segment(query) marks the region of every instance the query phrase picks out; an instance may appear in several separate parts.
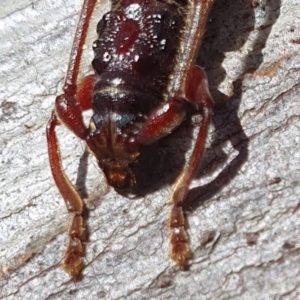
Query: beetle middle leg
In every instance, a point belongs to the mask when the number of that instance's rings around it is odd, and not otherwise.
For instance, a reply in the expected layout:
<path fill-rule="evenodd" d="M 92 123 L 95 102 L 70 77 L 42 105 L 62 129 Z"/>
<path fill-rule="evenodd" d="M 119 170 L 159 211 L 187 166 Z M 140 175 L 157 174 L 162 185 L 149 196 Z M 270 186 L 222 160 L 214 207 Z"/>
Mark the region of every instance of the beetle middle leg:
<path fill-rule="evenodd" d="M 171 251 L 170 256 L 180 267 L 184 267 L 187 260 L 190 256 L 189 240 L 186 231 L 186 224 L 183 211 L 182 206 L 186 198 L 189 186 L 198 168 L 199 164 L 204 152 L 205 144 L 212 111 L 212 99 L 208 87 L 208 83 L 206 75 L 203 69 L 195 65 L 188 70 L 185 82 L 185 87 L 182 95 L 173 97 L 161 107 L 152 113 L 141 130 L 137 138 L 138 142 L 142 144 L 149 144 L 167 135 L 180 125 L 186 114 L 185 107 L 185 101 L 190 102 L 202 115 L 202 122 L 194 147 L 194 149 L 182 172 L 177 179 L 173 187 L 171 198 L 173 205 L 170 216 L 169 222 L 169 226 L 171 230 L 171 236 L 170 240 L 171 246 Z"/>

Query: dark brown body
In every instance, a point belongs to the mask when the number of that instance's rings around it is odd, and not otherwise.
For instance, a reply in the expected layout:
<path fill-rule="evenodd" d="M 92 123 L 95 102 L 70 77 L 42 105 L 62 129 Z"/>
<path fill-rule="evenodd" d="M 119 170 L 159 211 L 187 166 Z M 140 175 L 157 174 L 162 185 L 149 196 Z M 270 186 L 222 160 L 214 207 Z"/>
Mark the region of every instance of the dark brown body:
<path fill-rule="evenodd" d="M 97 0 L 85 0 L 81 14 L 73 47 L 63 95 L 57 97 L 55 109 L 47 127 L 47 136 L 49 156 L 53 176 L 70 212 L 74 213 L 74 219 L 70 231 L 70 241 L 63 266 L 73 277 L 77 277 L 82 268 L 83 244 L 86 228 L 82 216 L 83 202 L 78 193 L 66 176 L 62 168 L 55 128 L 61 121 L 80 138 L 85 140 L 90 150 L 96 157 L 110 184 L 119 191 L 126 192 L 135 188 L 136 180 L 133 168 L 138 162 L 141 147 L 152 143 L 171 133 L 185 119 L 187 102 L 202 114 L 202 122 L 192 154 L 174 185 L 171 197 L 173 205 L 169 225 L 171 232 L 171 257 L 183 268 L 190 254 L 182 206 L 187 194 L 189 185 L 196 171 L 203 153 L 211 114 L 211 100 L 206 76 L 203 70 L 194 64 L 196 56 L 204 30 L 208 12 L 214 0 L 127 0 L 113 1 L 112 10 L 102 18 L 97 27 L 98 38 L 93 45 L 95 56 L 92 64 L 96 74 L 78 80 L 79 67 L 89 21 Z M 82 110 L 93 108 L 93 114 L 88 129 L 83 121 Z"/>
<path fill-rule="evenodd" d="M 98 38 L 94 44 L 95 57 L 92 63 L 95 73 L 95 82 L 92 106 L 94 113 L 91 123 L 92 133 L 91 138 L 93 142 L 89 143 L 90 148 L 99 160 L 99 164 L 105 173 L 110 184 L 119 190 L 133 190 L 136 180 L 131 167 L 139 154 L 137 138 L 150 113 L 165 103 L 168 99 L 168 89 L 176 64 L 176 59 L 179 52 L 179 47 L 181 32 L 185 21 L 183 15 L 178 11 L 185 9 L 176 2 L 171 4 L 150 0 L 121 0 L 113 9 L 102 18 L 97 27 Z"/>

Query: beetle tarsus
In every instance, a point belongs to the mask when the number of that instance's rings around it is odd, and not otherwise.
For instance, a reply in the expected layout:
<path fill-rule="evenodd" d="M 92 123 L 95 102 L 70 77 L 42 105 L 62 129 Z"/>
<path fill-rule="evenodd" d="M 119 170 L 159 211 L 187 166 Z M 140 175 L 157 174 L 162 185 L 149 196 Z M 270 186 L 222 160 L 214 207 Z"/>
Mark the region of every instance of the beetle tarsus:
<path fill-rule="evenodd" d="M 66 256 L 62 266 L 66 272 L 70 274 L 70 277 L 77 278 L 81 272 L 83 265 L 82 257 L 84 256 L 84 245 L 83 243 L 86 239 L 86 225 L 81 215 L 79 215 L 74 217 L 72 224 L 69 231 L 69 236 L 70 238 L 66 253 Z"/>
<path fill-rule="evenodd" d="M 169 226 L 171 230 L 171 235 L 170 239 L 171 247 L 170 256 L 181 268 L 185 268 L 186 264 L 186 260 L 191 257 L 191 253 L 189 245 L 189 241 L 188 236 L 186 232 L 186 224 L 184 216 L 182 207 L 174 205 L 171 212 Z"/>

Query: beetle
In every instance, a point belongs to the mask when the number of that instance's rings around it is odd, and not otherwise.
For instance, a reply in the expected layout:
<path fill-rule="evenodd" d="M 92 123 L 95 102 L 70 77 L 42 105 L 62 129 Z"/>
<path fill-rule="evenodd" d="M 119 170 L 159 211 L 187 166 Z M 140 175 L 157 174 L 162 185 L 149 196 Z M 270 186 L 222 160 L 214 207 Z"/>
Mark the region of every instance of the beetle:
<path fill-rule="evenodd" d="M 182 269 L 191 255 L 182 206 L 186 198 L 189 186 L 195 174 L 204 151 L 207 134 L 212 113 L 212 99 L 208 86 L 208 82 L 205 72 L 195 62 L 209 12 L 214 0 L 113 0 L 111 11 L 103 16 L 97 26 L 98 37 L 92 46 L 95 56 L 92 63 L 95 74 L 79 79 L 79 68 L 89 22 L 96 4 L 97 0 L 85 0 L 82 9 L 76 33 L 62 95 L 56 97 L 55 108 L 48 123 L 46 131 L 50 164 L 53 177 L 69 212 L 75 215 L 69 231 L 69 242 L 63 267 L 74 279 L 79 275 L 83 267 L 82 258 L 84 254 L 83 243 L 86 238 L 86 227 L 82 214 L 84 204 L 78 192 L 67 177 L 62 167 L 56 131 L 58 125 L 65 124 L 76 136 L 85 141 L 90 151 L 94 154 L 110 185 L 123 194 L 134 190 L 137 181 L 133 169 L 139 158 L 141 147 L 152 144 L 173 132 L 186 118 L 188 102 L 202 117 L 201 124 L 191 156 L 173 186 L 170 198 L 172 203 L 169 225 L 171 232 L 170 242 L 171 246 L 170 256 Z M 81 113 L 88 109 L 94 110 L 88 127 L 85 124 Z"/>

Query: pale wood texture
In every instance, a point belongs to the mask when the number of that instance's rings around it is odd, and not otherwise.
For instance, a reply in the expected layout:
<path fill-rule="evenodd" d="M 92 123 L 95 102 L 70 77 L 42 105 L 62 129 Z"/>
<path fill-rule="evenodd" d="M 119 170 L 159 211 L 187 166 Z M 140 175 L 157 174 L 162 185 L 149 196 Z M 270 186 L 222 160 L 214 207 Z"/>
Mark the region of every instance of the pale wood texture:
<path fill-rule="evenodd" d="M 82 281 L 73 283 L 59 265 L 64 255 L 67 239 L 68 215 L 51 176 L 46 152 L 45 127 L 54 103 L 55 95 L 60 94 L 81 1 L 77 0 L 39 0 L 20 7 L 11 2 L 11 9 L 5 8 L 0 28 L 0 146 L 1 156 L 0 181 L 0 299 L 11 300 L 24 299 L 298 299 L 300 295 L 300 212 L 299 208 L 300 194 L 300 131 L 299 127 L 300 67 L 300 3 L 294 0 L 249 1 L 243 0 L 217 0 L 210 15 L 210 21 L 200 53 L 199 61 L 207 70 L 215 103 L 214 122 L 211 127 L 208 147 L 197 179 L 193 182 L 189 196 L 190 204 L 186 209 L 193 255 L 191 269 L 181 273 L 168 256 L 169 248 L 167 223 L 170 207 L 167 201 L 171 185 L 166 185 L 140 199 L 132 200 L 124 198 L 112 191 L 101 197 L 107 190 L 102 174 L 93 161 L 89 164 L 87 178 L 90 240 L 87 246 L 86 266 Z M 63 128 L 59 133 L 64 142 L 62 149 L 64 163 L 72 181 L 86 177 L 83 170 L 78 176 L 78 165 L 81 158 L 84 171 L 84 145 Z M 191 136 L 184 126 L 167 146 L 167 153 L 189 147 Z"/>

